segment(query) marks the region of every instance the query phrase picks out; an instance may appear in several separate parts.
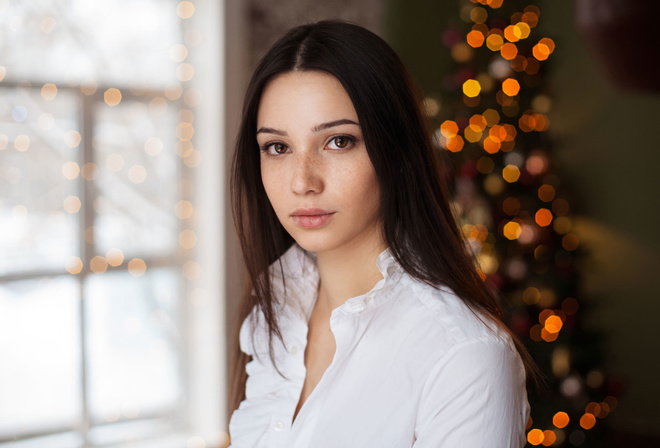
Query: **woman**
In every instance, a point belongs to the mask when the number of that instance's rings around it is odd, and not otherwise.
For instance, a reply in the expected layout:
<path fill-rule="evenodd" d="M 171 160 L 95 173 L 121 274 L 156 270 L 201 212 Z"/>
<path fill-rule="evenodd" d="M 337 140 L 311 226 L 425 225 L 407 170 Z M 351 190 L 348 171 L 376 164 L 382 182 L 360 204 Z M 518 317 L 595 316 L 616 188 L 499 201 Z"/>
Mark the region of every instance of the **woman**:
<path fill-rule="evenodd" d="M 524 349 L 503 324 L 492 293 L 481 279 L 454 220 L 439 173 L 438 161 L 420 111 L 418 97 L 402 62 L 383 40 L 363 28 L 343 22 L 325 21 L 292 29 L 270 49 L 258 66 L 248 87 L 234 162 L 232 183 L 235 219 L 250 283 L 244 298 L 238 362 L 232 391 L 240 405 L 229 422 L 233 447 L 341 448 L 354 447 L 522 447 L 529 410 L 525 389 L 525 368 L 533 365 Z"/>

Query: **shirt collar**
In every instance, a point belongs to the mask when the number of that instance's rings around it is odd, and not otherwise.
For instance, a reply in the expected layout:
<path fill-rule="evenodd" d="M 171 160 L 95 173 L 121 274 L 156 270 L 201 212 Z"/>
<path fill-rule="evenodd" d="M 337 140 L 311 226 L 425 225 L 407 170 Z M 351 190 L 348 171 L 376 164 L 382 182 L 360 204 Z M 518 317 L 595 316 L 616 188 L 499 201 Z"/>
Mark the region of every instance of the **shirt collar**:
<path fill-rule="evenodd" d="M 270 268 L 272 283 L 278 302 L 285 304 L 295 312 L 309 319 L 317 295 L 319 276 L 316 260 L 316 254 L 303 249 L 296 242 L 277 260 L 282 263 L 275 262 Z M 377 257 L 376 264 L 383 277 L 370 291 L 365 294 L 348 299 L 344 304 L 335 310 L 347 314 L 358 314 L 382 301 L 383 296 L 379 292 L 383 292 L 400 278 L 403 270 L 390 251 L 386 249 Z"/>

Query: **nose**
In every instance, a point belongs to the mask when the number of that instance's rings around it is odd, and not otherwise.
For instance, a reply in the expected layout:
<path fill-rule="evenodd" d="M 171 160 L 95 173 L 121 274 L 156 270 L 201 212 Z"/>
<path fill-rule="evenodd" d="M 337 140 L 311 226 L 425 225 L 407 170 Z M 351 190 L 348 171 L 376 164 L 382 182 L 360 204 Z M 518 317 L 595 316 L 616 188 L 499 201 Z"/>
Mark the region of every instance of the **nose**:
<path fill-rule="evenodd" d="M 292 182 L 292 191 L 298 195 L 303 195 L 313 193 L 320 193 L 323 189 L 322 162 L 319 156 L 313 152 L 303 151 L 294 156 L 294 162 Z"/>

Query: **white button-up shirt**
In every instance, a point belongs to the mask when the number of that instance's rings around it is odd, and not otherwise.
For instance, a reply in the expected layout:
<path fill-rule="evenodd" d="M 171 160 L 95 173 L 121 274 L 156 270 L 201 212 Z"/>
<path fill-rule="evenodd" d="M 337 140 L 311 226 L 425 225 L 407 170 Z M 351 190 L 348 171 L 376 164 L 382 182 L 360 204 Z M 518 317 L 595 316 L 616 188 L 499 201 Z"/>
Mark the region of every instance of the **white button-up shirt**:
<path fill-rule="evenodd" d="M 271 268 L 274 292 L 278 300 L 279 323 L 284 342 L 274 339 L 274 355 L 279 374 L 269 357 L 267 328 L 262 313 L 253 312 L 242 325 L 240 335 L 241 350 L 254 358 L 247 364 L 246 398 L 232 416 L 230 423 L 231 448 L 517 448 L 525 445 L 525 429 L 529 413 L 523 364 L 508 335 L 485 317 L 480 318 L 449 290 L 434 288 L 407 275 L 387 250 L 378 257 L 377 264 L 384 278 L 368 293 L 348 300 L 332 312 L 330 326 L 336 341 L 336 353 L 325 373 L 292 422 L 306 375 L 304 360 L 309 318 L 317 296 L 319 277 L 314 257 L 295 245 L 281 257 L 282 271 L 276 262 Z"/>

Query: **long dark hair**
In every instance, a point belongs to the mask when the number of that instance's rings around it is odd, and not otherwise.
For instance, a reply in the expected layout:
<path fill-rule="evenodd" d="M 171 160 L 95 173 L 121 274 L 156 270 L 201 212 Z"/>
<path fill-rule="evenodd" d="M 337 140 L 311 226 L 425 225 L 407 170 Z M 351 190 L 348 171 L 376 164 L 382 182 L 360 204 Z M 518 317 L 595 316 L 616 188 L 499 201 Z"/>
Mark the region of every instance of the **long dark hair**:
<path fill-rule="evenodd" d="M 356 25 L 339 21 L 323 21 L 293 28 L 268 51 L 259 64 L 248 86 L 234 158 L 231 184 L 234 218 L 248 276 L 247 288 L 240 309 L 239 323 L 256 307 L 263 312 L 270 334 L 271 348 L 274 339 L 281 338 L 267 269 L 294 243 L 280 223 L 265 193 L 260 174 L 260 155 L 256 137 L 256 119 L 262 93 L 268 82 L 278 75 L 293 71 L 321 71 L 333 75 L 343 85 L 356 110 L 367 150 L 380 184 L 381 204 L 380 210 L 386 242 L 393 256 L 408 274 L 430 285 L 449 287 L 473 309 L 481 312 L 503 327 L 500 310 L 493 293 L 479 276 L 473 254 L 469 251 L 457 226 L 448 200 L 437 154 L 420 110 L 419 92 L 397 54 L 377 35 Z M 234 410 L 244 397 L 246 356 L 240 352 L 237 340 L 234 345 L 233 378 L 230 383 L 230 405 Z M 533 361 L 519 340 L 510 332 L 529 374 L 536 371 Z"/>

